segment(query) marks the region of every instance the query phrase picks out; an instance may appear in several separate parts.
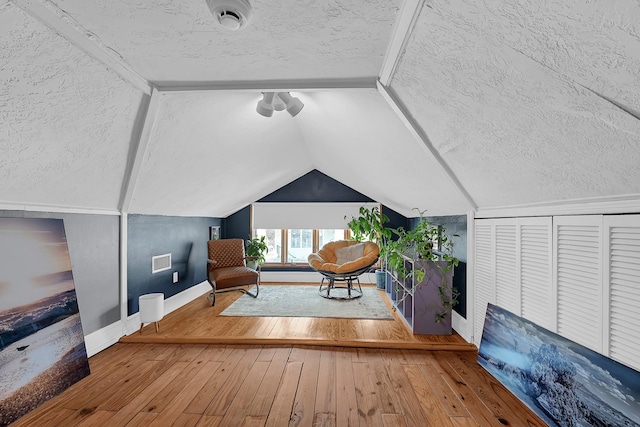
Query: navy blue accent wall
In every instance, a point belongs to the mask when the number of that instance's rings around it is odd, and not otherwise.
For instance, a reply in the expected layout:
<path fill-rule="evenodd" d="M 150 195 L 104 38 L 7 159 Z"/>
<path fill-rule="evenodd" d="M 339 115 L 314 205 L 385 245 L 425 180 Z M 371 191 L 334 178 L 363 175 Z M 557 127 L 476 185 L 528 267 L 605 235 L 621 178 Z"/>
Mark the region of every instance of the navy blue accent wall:
<path fill-rule="evenodd" d="M 317 170 L 313 170 L 259 200 L 258 202 L 283 203 L 329 203 L 354 202 L 369 203 L 375 201 Z M 223 238 L 237 238 L 248 239 L 251 233 L 250 216 L 250 207 L 248 206 L 224 219 L 223 218 L 222 234 Z M 386 225 L 392 228 L 402 227 L 407 228 L 408 224 L 407 218 L 389 208 L 382 206 L 382 212 L 391 219 Z M 309 270 L 311 267 L 285 267 L 279 268 L 269 267 L 269 270 L 278 271 Z"/>
<path fill-rule="evenodd" d="M 466 319 L 466 304 L 467 292 L 466 273 L 467 251 L 467 215 L 458 215 L 456 216 L 424 217 L 431 223 L 435 225 L 442 226 L 453 243 L 453 255 L 460 261 L 458 266 L 454 268 L 454 279 L 453 288 L 458 290 L 459 294 L 458 303 L 454 308 L 457 313 Z M 408 221 L 409 229 L 413 229 L 418 223 L 421 218 L 410 218 Z"/>
<path fill-rule="evenodd" d="M 321 172 L 317 170 L 313 170 L 261 199 L 257 202 L 297 202 L 301 203 L 316 202 L 373 202 L 373 200 Z"/>
<path fill-rule="evenodd" d="M 251 234 L 251 210 L 250 206 L 248 206 L 222 220 L 222 238 L 239 238 L 246 240 L 250 238 Z"/>
<path fill-rule="evenodd" d="M 127 267 L 128 294 L 127 299 L 129 316 L 138 312 L 138 297 L 143 294 L 161 292 L 168 298 L 206 280 L 207 242 L 209 238 L 209 226 L 221 226 L 221 219 L 201 217 L 176 217 L 132 214 L 128 216 Z M 152 275 L 152 256 L 172 253 L 172 268 Z M 178 283 L 172 283 L 173 272 L 178 272 Z"/>
<path fill-rule="evenodd" d="M 396 229 L 401 227 L 406 230 L 409 226 L 409 219 L 408 219 L 399 213 L 383 205 L 382 206 L 381 212 L 389 218 L 389 222 L 384 225 L 389 228 Z M 397 236 L 394 234 L 392 234 L 392 240 L 397 240 Z"/>

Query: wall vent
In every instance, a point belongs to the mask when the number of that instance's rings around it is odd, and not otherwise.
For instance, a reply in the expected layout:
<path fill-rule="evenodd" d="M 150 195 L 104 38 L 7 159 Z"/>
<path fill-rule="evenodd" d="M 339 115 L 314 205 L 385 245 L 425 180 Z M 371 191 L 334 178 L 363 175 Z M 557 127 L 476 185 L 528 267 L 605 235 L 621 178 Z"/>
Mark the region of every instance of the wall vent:
<path fill-rule="evenodd" d="M 171 269 L 171 253 L 162 255 L 154 256 L 152 258 L 152 274 Z"/>

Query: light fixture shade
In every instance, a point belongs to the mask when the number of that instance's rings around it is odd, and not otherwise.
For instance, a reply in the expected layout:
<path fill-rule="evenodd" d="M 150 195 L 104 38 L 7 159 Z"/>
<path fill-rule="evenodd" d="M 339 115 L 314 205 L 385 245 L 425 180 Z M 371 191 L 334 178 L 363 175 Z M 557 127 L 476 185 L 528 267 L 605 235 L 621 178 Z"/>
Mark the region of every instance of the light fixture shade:
<path fill-rule="evenodd" d="M 275 111 L 282 111 L 286 109 L 286 105 L 284 101 L 276 94 L 277 95 L 273 98 L 273 102 L 272 104 Z"/>
<path fill-rule="evenodd" d="M 284 101 L 286 105 L 287 110 L 292 117 L 294 117 L 301 111 L 304 106 L 302 102 L 299 98 L 293 97 L 287 92 L 279 92 L 278 97 Z"/>
<path fill-rule="evenodd" d="M 263 99 L 259 101 L 257 105 L 256 110 L 259 114 L 265 117 L 272 117 L 274 109 L 273 105 L 272 105 L 275 93 L 271 92 L 264 92 L 263 95 Z"/>

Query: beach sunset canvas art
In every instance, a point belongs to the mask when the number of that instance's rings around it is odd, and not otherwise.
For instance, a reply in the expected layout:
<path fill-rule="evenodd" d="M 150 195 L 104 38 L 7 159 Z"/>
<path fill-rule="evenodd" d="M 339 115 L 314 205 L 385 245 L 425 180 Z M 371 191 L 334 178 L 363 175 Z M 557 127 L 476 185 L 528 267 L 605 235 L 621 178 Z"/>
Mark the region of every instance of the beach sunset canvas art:
<path fill-rule="evenodd" d="M 63 221 L 58 219 L 0 218 L 0 379 L 0 426 L 8 425 L 44 402 L 60 393 L 90 373 Z"/>

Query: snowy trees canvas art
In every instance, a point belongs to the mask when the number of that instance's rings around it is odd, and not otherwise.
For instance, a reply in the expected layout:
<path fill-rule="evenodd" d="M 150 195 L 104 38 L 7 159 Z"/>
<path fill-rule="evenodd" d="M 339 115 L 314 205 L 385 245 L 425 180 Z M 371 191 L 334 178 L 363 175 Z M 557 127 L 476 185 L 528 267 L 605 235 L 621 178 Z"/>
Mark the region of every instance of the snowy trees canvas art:
<path fill-rule="evenodd" d="M 551 426 L 575 427 L 598 426 L 619 427 L 640 426 L 640 373 L 615 361 L 560 336 L 490 303 L 487 309 L 485 322 L 477 362 L 482 366 Z"/>

